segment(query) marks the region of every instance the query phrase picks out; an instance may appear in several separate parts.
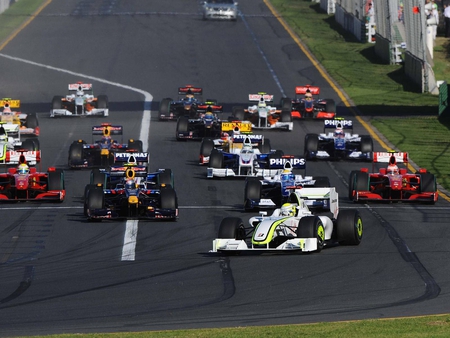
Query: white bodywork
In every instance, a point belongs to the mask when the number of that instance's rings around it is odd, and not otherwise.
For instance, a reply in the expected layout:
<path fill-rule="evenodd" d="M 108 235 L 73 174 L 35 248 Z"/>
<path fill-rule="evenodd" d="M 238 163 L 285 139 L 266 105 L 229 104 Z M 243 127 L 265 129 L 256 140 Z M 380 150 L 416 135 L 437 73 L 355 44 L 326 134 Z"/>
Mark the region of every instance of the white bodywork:
<path fill-rule="evenodd" d="M 334 188 L 308 188 L 300 189 L 295 192 L 298 201 L 295 203 L 297 212 L 296 216 L 284 216 L 280 215 L 280 208 L 274 210 L 273 214 L 267 217 L 267 212 L 262 211 L 259 216 L 251 217 L 249 221 L 250 226 L 254 228 L 251 245 L 244 240 L 237 240 L 234 238 L 217 238 L 213 240 L 213 247 L 212 252 L 222 251 L 255 250 L 286 250 L 315 251 L 318 249 L 317 242 L 317 238 L 297 238 L 296 231 L 300 221 L 303 217 L 314 216 L 303 197 L 312 197 L 323 194 L 327 189 L 328 191 L 325 195 L 329 195 L 330 210 L 333 215 L 333 219 L 327 216 L 320 215 L 319 217 L 324 227 L 324 238 L 326 242 L 332 238 L 334 224 L 333 220 L 337 219 L 339 207 L 338 206 L 338 194 Z M 279 236 L 287 237 L 288 238 L 275 248 L 269 246 L 269 242 Z M 268 242 L 264 245 L 258 245 L 256 248 L 253 242 L 264 242 Z M 320 189 L 320 192 L 316 192 L 315 189 Z M 301 190 L 305 190 L 304 192 L 300 193 Z"/>

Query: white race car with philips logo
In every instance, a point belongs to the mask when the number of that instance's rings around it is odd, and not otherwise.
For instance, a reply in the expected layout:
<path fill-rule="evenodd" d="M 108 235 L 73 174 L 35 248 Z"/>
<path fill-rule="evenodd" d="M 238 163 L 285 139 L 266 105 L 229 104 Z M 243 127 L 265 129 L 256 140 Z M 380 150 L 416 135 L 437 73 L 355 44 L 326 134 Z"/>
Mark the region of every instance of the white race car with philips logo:
<path fill-rule="evenodd" d="M 209 166 L 207 169 L 207 177 L 212 178 L 217 177 L 222 178 L 226 177 L 271 176 L 276 174 L 280 166 L 272 165 L 274 158 L 278 158 L 282 156 L 283 152 L 279 150 L 271 150 L 269 145 L 266 143 L 261 147 L 254 147 L 255 141 L 264 139 L 261 135 L 243 135 L 242 146 L 235 149 L 231 149 L 231 152 L 227 152 L 217 149 L 213 149 L 209 158 Z M 239 144 L 235 138 L 233 145 Z"/>
<path fill-rule="evenodd" d="M 256 94 L 249 94 L 249 102 L 257 102 L 257 104 L 250 106 L 246 109 L 239 107 L 235 107 L 233 110 L 233 115 L 236 120 L 243 121 L 245 120 L 250 121 L 255 129 L 282 129 L 292 131 L 293 129 L 293 121 L 290 109 L 281 110 L 276 108 L 273 104 L 274 96 L 263 92 Z"/>
<path fill-rule="evenodd" d="M 355 160 L 372 161 L 373 143 L 372 138 L 368 135 L 353 134 L 353 122 L 350 120 L 338 119 L 332 120 L 324 120 L 324 133 L 318 134 L 307 134 L 305 137 L 304 156 L 308 159 L 334 159 Z"/>
<path fill-rule="evenodd" d="M 230 252 L 254 250 L 292 251 L 296 250 L 306 252 L 314 251 L 319 252 L 329 244 L 334 245 L 338 243 L 344 245 L 360 245 L 363 233 L 363 224 L 361 216 L 357 210 L 351 209 L 339 210 L 338 203 L 338 194 L 334 188 L 329 188 L 329 203 L 332 216 L 315 215 L 311 212 L 302 196 L 297 192 L 291 194 L 288 201 L 280 208 L 276 209 L 271 216 L 267 216 L 267 212 L 262 211 L 259 216 L 250 217 L 248 228 L 244 226 L 242 219 L 235 217 L 228 217 L 222 220 L 219 229 L 217 238 L 213 240 L 213 247 L 212 252 Z"/>
<path fill-rule="evenodd" d="M 276 175 L 269 177 L 258 178 L 254 177 L 250 177 L 246 179 L 244 199 L 244 210 L 249 211 L 268 209 L 275 209 L 287 201 L 291 193 L 296 191 L 305 199 L 305 203 L 312 209 L 317 210 L 329 210 L 328 198 L 327 195 L 329 193 L 330 181 L 328 177 L 302 175 L 293 173 L 293 169 L 303 169 L 306 173 L 306 162 L 304 158 L 298 158 L 291 156 L 283 156 L 283 158 L 277 159 L 272 159 L 271 166 L 283 166 L 283 169 L 279 169 Z"/>
<path fill-rule="evenodd" d="M 54 96 L 52 100 L 52 108 L 50 112 L 50 117 L 71 116 L 109 116 L 108 99 L 107 95 L 98 95 L 98 97 L 94 96 L 92 86 L 92 84 L 78 82 L 68 85 L 69 94 L 64 97 L 62 96 Z"/>

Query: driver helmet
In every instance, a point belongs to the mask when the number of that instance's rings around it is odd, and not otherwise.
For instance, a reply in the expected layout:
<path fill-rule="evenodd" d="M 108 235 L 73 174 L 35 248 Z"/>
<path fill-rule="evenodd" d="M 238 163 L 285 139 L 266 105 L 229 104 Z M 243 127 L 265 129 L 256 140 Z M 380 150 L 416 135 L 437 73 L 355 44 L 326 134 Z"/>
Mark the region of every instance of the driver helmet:
<path fill-rule="evenodd" d="M 125 189 L 130 190 L 136 189 L 136 185 L 133 179 L 128 179 L 125 184 Z"/>
<path fill-rule="evenodd" d="M 387 174 L 398 174 L 399 172 L 398 166 L 394 164 L 392 164 L 387 167 Z"/>
<path fill-rule="evenodd" d="M 11 113 L 12 112 L 9 106 L 5 106 L 3 112 L 4 113 Z"/>
<path fill-rule="evenodd" d="M 229 139 L 229 134 L 226 132 L 222 132 L 221 137 L 222 140 L 224 141 L 228 141 Z"/>
<path fill-rule="evenodd" d="M 305 99 L 307 100 L 311 100 L 312 98 L 312 94 L 308 89 L 305 94 Z"/>
<path fill-rule="evenodd" d="M 258 104 L 258 108 L 266 108 L 267 104 L 266 106 L 266 103 L 262 97 Z"/>
<path fill-rule="evenodd" d="M 287 203 L 283 204 L 280 211 L 280 215 L 285 216 L 294 216 L 295 214 L 295 205 L 294 205 L 290 203 Z"/>
<path fill-rule="evenodd" d="M 29 168 L 27 164 L 23 163 L 21 164 L 20 164 L 17 170 L 18 173 L 24 175 L 28 174 L 29 172 Z"/>
<path fill-rule="evenodd" d="M 344 136 L 344 132 L 342 127 L 341 126 L 337 126 L 334 132 L 334 136 L 336 137 L 340 137 Z"/>

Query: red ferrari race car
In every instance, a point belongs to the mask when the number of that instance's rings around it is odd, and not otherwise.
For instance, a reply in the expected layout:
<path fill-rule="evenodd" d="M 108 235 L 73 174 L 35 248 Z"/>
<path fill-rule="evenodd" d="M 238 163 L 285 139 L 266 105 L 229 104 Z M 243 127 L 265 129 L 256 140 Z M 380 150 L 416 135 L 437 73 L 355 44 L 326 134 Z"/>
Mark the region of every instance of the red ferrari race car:
<path fill-rule="evenodd" d="M 376 163 L 388 163 L 387 167 L 378 169 L 378 172 L 369 173 L 367 168 L 363 168 L 359 171 L 352 171 L 349 180 L 349 199 L 355 202 L 376 201 L 411 201 L 424 202 L 433 204 L 437 201 L 438 197 L 436 181 L 434 174 L 430 173 L 425 169 L 420 169 L 415 173 L 408 173 L 407 169 L 408 159 L 408 154 L 405 152 L 373 152 L 373 158 L 374 168 Z M 398 169 L 397 163 L 404 163 L 406 167 Z"/>
<path fill-rule="evenodd" d="M 320 95 L 320 88 L 315 86 L 306 85 L 304 86 L 297 86 L 295 89 L 295 99 L 285 98 L 281 99 L 281 110 L 290 110 L 293 118 L 304 118 L 327 119 L 334 119 L 336 115 L 336 105 L 334 99 L 323 99 L 313 97 Z"/>
<path fill-rule="evenodd" d="M 64 172 L 51 166 L 47 172 L 37 172 L 35 167 L 29 167 L 24 161 L 24 156 L 17 168 L 9 168 L 7 173 L 0 173 L 0 202 L 17 201 L 40 201 L 63 202 L 66 194 L 64 184 Z"/>

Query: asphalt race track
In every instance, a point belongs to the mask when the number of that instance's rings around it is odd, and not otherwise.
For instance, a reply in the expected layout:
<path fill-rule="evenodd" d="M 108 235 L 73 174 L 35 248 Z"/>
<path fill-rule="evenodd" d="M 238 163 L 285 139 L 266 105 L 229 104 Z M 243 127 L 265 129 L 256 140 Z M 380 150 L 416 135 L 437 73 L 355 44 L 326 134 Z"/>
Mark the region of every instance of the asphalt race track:
<path fill-rule="evenodd" d="M 307 173 L 329 177 L 340 193 L 340 209 L 358 208 L 364 220 L 364 237 L 360 246 L 327 248 L 318 254 L 275 254 L 223 256 L 209 254 L 221 220 L 225 216 L 250 217 L 242 208 L 244 189 L 242 180 L 207 180 L 205 168 L 197 165 L 200 142 L 176 142 L 175 137 L 176 122 L 158 122 L 157 109 L 162 97 L 177 97 L 177 87 L 189 84 L 204 87 L 204 97 L 216 99 L 227 107 L 226 118 L 234 105 L 247 104 L 248 94 L 263 91 L 274 94 L 276 102 L 282 95 L 293 96 L 295 85 L 312 84 L 322 87 L 321 97 L 336 99 L 339 116 L 352 117 L 327 81 L 323 78 L 262 1 L 240 1 L 241 16 L 236 22 L 202 21 L 198 0 L 125 1 L 113 0 L 67 0 L 52 2 L 0 52 L 0 95 L 22 100 L 22 111 L 38 113 L 41 128 L 42 170 L 50 166 L 66 169 L 67 200 L 61 204 L 3 204 L 0 211 L 0 336 L 37 335 L 58 333 L 132 331 L 301 323 L 448 313 L 450 282 L 448 252 L 450 208 L 443 198 L 434 205 L 412 204 L 353 204 L 347 198 L 349 172 L 371 164 L 340 162 L 308 162 Z M 82 194 L 89 179 L 89 170 L 67 170 L 67 159 L 70 142 L 78 139 L 91 140 L 90 127 L 103 121 L 124 125 L 124 139 L 145 137 L 151 157 L 150 169 L 173 168 L 181 215 L 177 222 L 117 222 L 88 223 L 83 216 Z M 92 82 L 95 94 L 107 94 L 110 101 L 110 118 L 49 118 L 50 103 L 54 95 L 66 95 L 68 82 Z M 322 123 L 318 121 L 296 121 L 292 132 L 273 131 L 265 132 L 273 147 L 295 155 L 303 154 L 304 134 L 322 131 Z M 132 255 L 123 256 L 126 229 L 134 229 Z M 355 133 L 368 134 L 361 125 L 356 125 Z"/>

